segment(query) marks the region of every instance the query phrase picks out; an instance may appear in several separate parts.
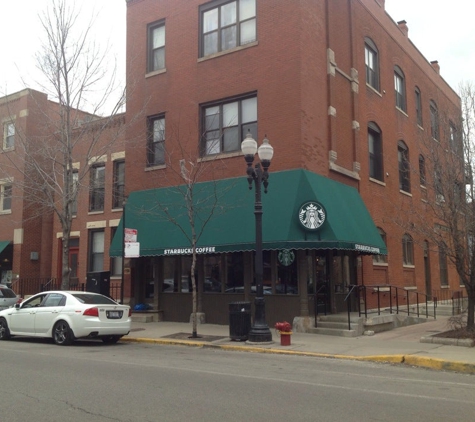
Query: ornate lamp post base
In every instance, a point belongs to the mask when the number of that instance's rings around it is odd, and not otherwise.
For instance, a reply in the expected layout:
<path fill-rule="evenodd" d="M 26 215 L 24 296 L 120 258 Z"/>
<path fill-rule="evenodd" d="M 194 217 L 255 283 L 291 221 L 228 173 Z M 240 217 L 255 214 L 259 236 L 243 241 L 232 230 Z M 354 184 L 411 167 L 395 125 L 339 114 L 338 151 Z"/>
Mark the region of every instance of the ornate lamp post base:
<path fill-rule="evenodd" d="M 263 297 L 255 297 L 255 320 L 253 325 L 249 333 L 248 342 L 253 343 L 261 343 L 272 342 L 272 334 L 266 322 L 265 315 L 265 302 Z"/>

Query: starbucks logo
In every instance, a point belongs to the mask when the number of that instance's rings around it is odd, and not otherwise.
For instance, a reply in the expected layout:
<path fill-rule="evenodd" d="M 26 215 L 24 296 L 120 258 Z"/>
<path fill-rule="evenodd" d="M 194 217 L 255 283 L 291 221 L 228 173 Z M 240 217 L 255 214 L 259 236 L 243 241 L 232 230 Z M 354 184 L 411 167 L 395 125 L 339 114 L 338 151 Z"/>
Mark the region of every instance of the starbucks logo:
<path fill-rule="evenodd" d="M 323 224 L 325 220 L 326 216 L 325 210 L 322 205 L 316 202 L 307 202 L 300 207 L 299 214 L 299 219 L 304 228 L 312 231 L 320 228 Z"/>
<path fill-rule="evenodd" d="M 283 249 L 278 253 L 278 257 L 279 261 L 282 265 L 287 266 L 291 265 L 294 261 L 295 259 L 295 255 L 293 251 L 287 249 Z"/>

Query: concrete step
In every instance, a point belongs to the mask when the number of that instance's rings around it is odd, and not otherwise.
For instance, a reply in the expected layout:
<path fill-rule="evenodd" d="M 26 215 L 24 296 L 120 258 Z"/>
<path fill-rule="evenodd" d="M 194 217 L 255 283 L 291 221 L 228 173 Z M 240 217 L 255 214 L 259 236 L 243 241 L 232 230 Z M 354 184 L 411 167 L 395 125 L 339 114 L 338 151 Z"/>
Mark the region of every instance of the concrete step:
<path fill-rule="evenodd" d="M 344 330 L 348 330 L 348 325 L 347 321 L 345 322 L 322 321 L 321 321 L 317 321 L 317 328 L 328 328 Z M 350 321 L 350 328 L 355 329 L 358 327 L 358 324 L 352 323 Z"/>
<path fill-rule="evenodd" d="M 135 314 L 133 313 L 131 317 L 132 321 L 132 322 L 143 323 L 148 323 L 153 322 L 154 318 L 154 316 L 150 314 Z"/>
<path fill-rule="evenodd" d="M 325 322 L 349 323 L 348 322 L 348 315 L 346 314 L 330 314 L 326 315 L 319 315 L 318 317 L 318 321 Z M 357 315 L 350 315 L 350 323 L 359 324 L 362 320 L 363 322 L 364 317 L 360 317 Z"/>
<path fill-rule="evenodd" d="M 355 330 L 346 330 L 330 328 L 320 327 L 316 327 L 318 328 L 312 328 L 311 327 L 310 332 L 314 334 L 319 334 L 336 336 L 345 337 L 356 337 L 360 334 Z"/>

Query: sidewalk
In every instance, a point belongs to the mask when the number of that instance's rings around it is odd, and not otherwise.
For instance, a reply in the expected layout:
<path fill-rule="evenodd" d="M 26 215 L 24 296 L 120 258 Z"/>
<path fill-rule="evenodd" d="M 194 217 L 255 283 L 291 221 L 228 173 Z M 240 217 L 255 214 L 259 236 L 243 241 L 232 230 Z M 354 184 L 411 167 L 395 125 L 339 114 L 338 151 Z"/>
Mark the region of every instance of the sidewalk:
<path fill-rule="evenodd" d="M 298 355 L 384 362 L 399 363 L 441 370 L 449 370 L 475 374 L 475 347 L 468 347 L 420 342 L 421 338 L 449 330 L 447 323 L 448 317 L 440 317 L 436 320 L 429 320 L 423 323 L 366 336 L 348 338 L 325 335 L 298 333 L 292 333 L 291 346 L 281 346 L 279 336 L 272 327 L 273 344 L 251 344 L 247 342 L 231 341 L 228 325 L 199 324 L 197 330 L 199 339 L 189 339 L 192 329 L 191 323 L 164 322 L 132 323 L 132 330 L 129 335 L 123 337 L 121 341 L 136 342 L 144 342 L 169 345 L 178 345 L 219 348 L 225 350 Z"/>

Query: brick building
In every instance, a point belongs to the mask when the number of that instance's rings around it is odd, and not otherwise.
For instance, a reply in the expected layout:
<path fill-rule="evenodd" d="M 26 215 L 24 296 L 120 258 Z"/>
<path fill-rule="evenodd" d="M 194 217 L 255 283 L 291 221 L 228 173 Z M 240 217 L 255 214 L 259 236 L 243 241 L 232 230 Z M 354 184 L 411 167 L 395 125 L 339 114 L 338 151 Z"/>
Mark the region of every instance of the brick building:
<path fill-rule="evenodd" d="M 126 164 L 128 201 L 125 227 L 138 229 L 139 257 L 125 261 L 134 296 L 132 303 L 148 301 L 168 320 L 188 320 L 191 309 L 189 240 L 180 233 L 187 221 L 163 212 L 181 214 L 184 200 L 175 187 L 184 181 L 180 160 L 185 160 L 185 169 L 202 168 L 197 189 L 208 194 L 219 186 L 223 194 L 218 204 L 229 211 L 211 219 L 197 245 L 201 251 L 198 267 L 198 306 L 208 322 L 226 323 L 228 302 L 253 298 L 253 248 L 252 244 L 253 194 L 246 191 L 245 166 L 239 144 L 249 131 L 258 142 L 266 136 L 276 151 L 270 168 L 269 189 L 264 198 L 264 281 L 269 322 L 314 315 L 314 291 L 326 282 L 330 296 L 327 307 L 333 312 L 342 312 L 349 285 L 394 285 L 432 295 L 435 289 L 460 287 L 452 267 L 439 271 L 441 256 L 436 247 L 397 222 L 410 208 L 425 215 L 427 198 L 433 194 L 419 173 L 423 170 L 423 140 L 449 137 L 460 118 L 460 99 L 440 76 L 438 62 L 428 62 L 409 39 L 407 22 L 395 23 L 384 10 L 384 0 L 332 0 L 287 2 L 270 0 L 127 0 L 127 129 Z M 318 234 L 304 231 L 293 218 L 306 200 L 322 206 L 326 221 Z M 112 244 L 112 254 L 121 254 L 120 238 Z M 282 256 L 292 257 L 284 264 Z"/>
<path fill-rule="evenodd" d="M 0 182 L 1 186 L 0 227 L 1 252 L 0 259 L 2 282 L 10 282 L 20 276 L 27 277 L 49 277 L 51 269 L 51 249 L 53 216 L 51 212 L 47 212 L 39 214 L 35 212 L 35 204 L 25 193 L 28 189 L 29 174 L 28 165 L 28 160 L 24 153 L 25 139 L 39 140 L 45 136 L 45 128 L 42 122 L 43 113 L 47 110 L 53 110 L 55 105 L 48 101 L 46 94 L 28 89 L 19 92 L 0 99 L 0 120 L 2 131 L 2 150 L 0 154 Z"/>
<path fill-rule="evenodd" d="M 49 100 L 46 94 L 30 89 L 0 98 L 0 121 L 2 125 L 2 150 L 0 156 L 1 209 L 0 214 L 0 256 L 2 281 L 12 283 L 15 290 L 21 294 L 34 294 L 43 286 L 58 287 L 62 276 L 61 263 L 62 229 L 51 202 L 46 196 L 42 183 L 36 172 L 36 165 L 43 163 L 43 170 L 55 176 L 51 178 L 50 189 L 57 202 L 61 203 L 63 169 L 61 165 L 52 170 L 53 161 L 59 162 L 64 159 L 54 138 L 54 130 L 59 121 L 59 104 Z M 74 205 L 69 257 L 72 285 L 86 283 L 87 272 L 110 271 L 112 284 L 120 285 L 122 278 L 122 258 L 109 260 L 108 250 L 111 239 L 122 214 L 125 183 L 124 114 L 103 119 L 78 110 L 72 110 L 74 144 L 72 153 L 74 178 L 78 195 Z"/>

